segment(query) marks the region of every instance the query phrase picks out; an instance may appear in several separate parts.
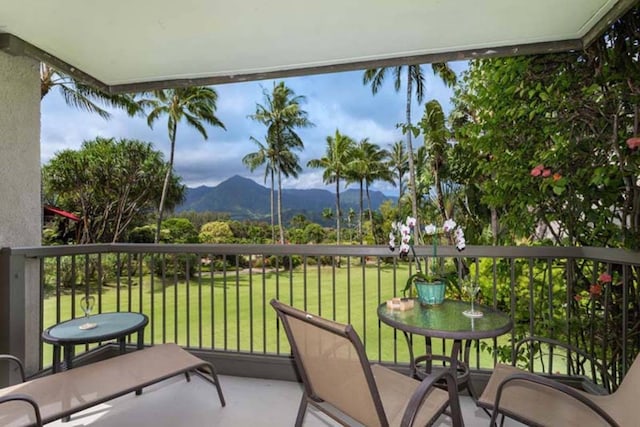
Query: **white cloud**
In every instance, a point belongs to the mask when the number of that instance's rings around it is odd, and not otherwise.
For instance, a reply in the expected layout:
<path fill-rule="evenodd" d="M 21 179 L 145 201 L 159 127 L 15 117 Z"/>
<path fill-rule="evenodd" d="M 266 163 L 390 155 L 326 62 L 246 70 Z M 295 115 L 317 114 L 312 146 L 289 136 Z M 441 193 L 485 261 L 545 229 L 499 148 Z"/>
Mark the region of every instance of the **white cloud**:
<path fill-rule="evenodd" d="M 369 87 L 362 84 L 362 71 L 283 79 L 299 95 L 305 96 L 307 101 L 303 106 L 315 127 L 298 131 L 305 142 L 305 150 L 299 154 L 304 170 L 297 179 L 285 179 L 285 188 L 326 188 L 333 191 L 333 186 L 325 186 L 322 181 L 322 171 L 305 168 L 307 160 L 323 156 L 326 149 L 326 138 L 337 130 L 358 140 L 366 137 L 383 148 L 404 137 L 395 125 L 404 120 L 406 98 L 403 90 L 395 93 L 391 73 L 379 93 L 373 96 Z M 241 158 L 256 149 L 249 137 L 264 140 L 265 127 L 247 117 L 255 111 L 256 103 L 264 103 L 263 88 L 270 90 L 274 81 L 263 81 L 216 86 L 218 97 L 216 116 L 225 124 L 227 130 L 208 128 L 209 138 L 206 142 L 198 132 L 182 123 L 178 127 L 174 168 L 188 186 L 215 185 L 234 175 L 249 177 L 262 185 L 264 170 L 259 169 L 251 173 L 242 163 Z M 106 121 L 97 116 L 66 106 L 59 93 L 53 92 L 42 101 L 42 133 L 41 146 L 43 163 L 47 162 L 59 151 L 67 148 L 78 149 L 83 141 L 93 139 L 97 136 L 138 139 L 150 142 L 168 158 L 169 146 L 165 117 L 161 117 L 150 130 L 144 117 L 130 118 L 121 110 L 112 111 L 112 120 Z M 451 107 L 449 99 L 453 92 L 444 85 L 426 68 L 427 92 L 425 100 L 438 98 L 447 112 Z M 423 113 L 423 106 L 413 102 L 412 122 L 418 121 Z M 395 196 L 396 190 L 386 184 L 375 187 Z M 466 63 L 451 63 L 452 67 L 459 73 L 466 68 Z"/>

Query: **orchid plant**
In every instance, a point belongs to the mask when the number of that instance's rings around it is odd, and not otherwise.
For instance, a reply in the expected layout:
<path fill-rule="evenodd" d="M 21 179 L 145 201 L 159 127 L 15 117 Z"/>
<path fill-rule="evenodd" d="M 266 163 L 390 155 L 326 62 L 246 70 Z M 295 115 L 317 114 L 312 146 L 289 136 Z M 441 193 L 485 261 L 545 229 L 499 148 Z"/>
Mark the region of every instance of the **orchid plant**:
<path fill-rule="evenodd" d="M 463 230 L 457 224 L 454 220 L 450 219 L 446 220 L 441 228 L 433 224 L 429 224 L 424 227 L 424 236 L 432 236 L 433 252 L 433 259 L 430 265 L 430 274 L 423 272 L 420 260 L 416 255 L 414 247 L 418 239 L 416 235 L 416 219 L 412 217 L 407 217 L 405 223 L 400 222 L 392 223 L 392 230 L 389 235 L 389 247 L 391 251 L 395 251 L 396 245 L 396 234 L 400 235 L 399 257 L 404 259 L 409 257 L 409 252 L 412 255 L 416 266 L 416 272 L 409 277 L 403 292 L 410 290 L 412 284 L 417 280 L 421 280 L 429 282 L 434 282 L 440 279 L 436 266 L 437 262 L 437 250 L 439 238 L 441 234 L 453 236 L 457 250 L 461 251 L 465 249 L 466 243 Z"/>

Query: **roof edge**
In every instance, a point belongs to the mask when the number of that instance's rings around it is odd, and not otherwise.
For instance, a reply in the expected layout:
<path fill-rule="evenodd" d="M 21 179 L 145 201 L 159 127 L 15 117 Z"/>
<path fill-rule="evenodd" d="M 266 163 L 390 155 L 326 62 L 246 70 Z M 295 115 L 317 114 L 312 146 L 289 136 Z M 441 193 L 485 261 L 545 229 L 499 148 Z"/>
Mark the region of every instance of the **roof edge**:
<path fill-rule="evenodd" d="M 622 17 L 638 3 L 638 0 L 620 0 L 614 4 L 614 6 L 590 29 L 582 38 L 583 44 L 585 48 L 589 46 L 598 38 L 616 21 Z"/>
<path fill-rule="evenodd" d="M 411 65 L 510 56 L 556 53 L 561 52 L 582 50 L 585 46 L 584 39 L 576 39 L 494 47 L 411 56 L 407 56 L 377 60 L 358 61 L 339 64 L 304 67 L 267 72 L 217 76 L 188 79 L 178 79 L 151 81 L 114 85 L 108 85 L 95 77 L 9 33 L 1 33 L 0 38 L 0 51 L 16 56 L 27 56 L 46 63 L 60 71 L 65 73 L 107 93 L 127 93 L 180 87 L 212 85 L 320 74 L 404 65 Z M 626 6 L 616 10 L 620 15 L 629 8 L 636 0 L 624 0 Z M 620 17 L 617 15 L 601 20 L 605 23 Z"/>
<path fill-rule="evenodd" d="M 0 50 L 12 56 L 27 56 L 47 64 L 62 72 L 80 80 L 96 88 L 105 92 L 111 92 L 110 86 L 89 74 L 62 60 L 10 33 L 2 33 L 0 36 Z"/>

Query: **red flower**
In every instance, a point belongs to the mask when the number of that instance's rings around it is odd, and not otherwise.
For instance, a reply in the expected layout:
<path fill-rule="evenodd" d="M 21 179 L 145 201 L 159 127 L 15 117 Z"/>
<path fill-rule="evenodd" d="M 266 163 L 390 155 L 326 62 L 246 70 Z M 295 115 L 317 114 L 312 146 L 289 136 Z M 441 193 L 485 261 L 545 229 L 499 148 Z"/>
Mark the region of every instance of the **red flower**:
<path fill-rule="evenodd" d="M 612 276 L 607 273 L 603 273 L 599 275 L 598 281 L 604 283 L 608 283 L 612 282 Z"/>
<path fill-rule="evenodd" d="M 575 301 L 579 302 L 581 301 L 583 297 L 582 296 L 577 294 L 578 295 L 574 295 L 574 297 L 573 297 Z"/>
<path fill-rule="evenodd" d="M 626 144 L 627 142 L 628 147 L 633 150 L 640 147 L 640 137 L 634 137 L 627 139 Z"/>
<path fill-rule="evenodd" d="M 545 177 L 549 177 L 551 174 L 551 170 L 549 169 L 544 169 L 542 173 L 542 176 Z"/>
<path fill-rule="evenodd" d="M 593 296 L 601 295 L 602 291 L 602 287 L 600 284 L 596 283 L 591 285 L 589 291 L 592 297 Z"/>

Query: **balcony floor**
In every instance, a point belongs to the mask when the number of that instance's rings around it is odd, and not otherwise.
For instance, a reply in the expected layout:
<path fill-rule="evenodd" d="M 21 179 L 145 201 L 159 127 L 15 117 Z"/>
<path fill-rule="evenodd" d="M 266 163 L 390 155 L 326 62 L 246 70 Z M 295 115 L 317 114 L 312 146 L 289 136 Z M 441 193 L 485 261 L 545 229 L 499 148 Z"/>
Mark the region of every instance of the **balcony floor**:
<path fill-rule="evenodd" d="M 131 426 L 144 427 L 209 426 L 215 427 L 270 426 L 286 426 L 294 424 L 301 395 L 301 385 L 293 382 L 226 376 L 220 376 L 220 380 L 227 404 L 224 408 L 220 406 L 215 387 L 197 376 L 193 376 L 191 382 L 187 383 L 182 375 L 145 389 L 142 396 L 128 395 L 94 407 L 73 416 L 69 422 L 57 421 L 46 425 L 60 427 L 78 427 L 82 426 L 101 427 Z M 477 408 L 469 397 L 462 396 L 462 409 L 466 427 L 487 426 L 489 419 L 486 414 Z M 339 425 L 312 407 L 306 414 L 304 427 L 326 427 Z M 450 420 L 444 416 L 434 425 L 441 427 L 450 426 Z M 521 426 L 521 424 L 508 420 L 503 424 L 508 427 Z"/>

